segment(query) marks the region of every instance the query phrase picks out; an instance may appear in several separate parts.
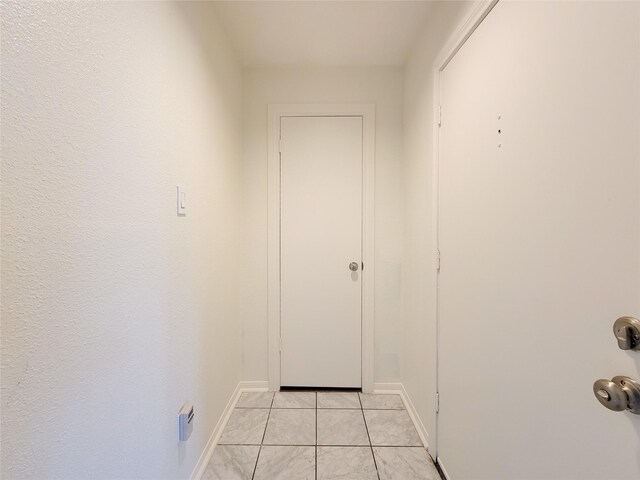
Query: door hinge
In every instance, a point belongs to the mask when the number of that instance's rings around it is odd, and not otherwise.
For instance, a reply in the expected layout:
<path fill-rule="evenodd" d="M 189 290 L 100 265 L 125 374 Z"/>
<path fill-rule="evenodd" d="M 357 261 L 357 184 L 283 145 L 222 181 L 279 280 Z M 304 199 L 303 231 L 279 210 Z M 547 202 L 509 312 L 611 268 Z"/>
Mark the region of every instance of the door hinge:
<path fill-rule="evenodd" d="M 436 268 L 437 266 L 437 271 L 439 272 L 441 268 L 441 254 L 439 250 L 437 252 L 437 263 Z"/>
<path fill-rule="evenodd" d="M 436 404 L 435 409 L 436 407 L 436 413 L 440 412 L 439 411 L 440 405 L 440 399 L 439 392 L 436 392 Z"/>
<path fill-rule="evenodd" d="M 441 127 L 442 125 L 442 107 L 440 104 L 438 107 L 438 126 Z"/>

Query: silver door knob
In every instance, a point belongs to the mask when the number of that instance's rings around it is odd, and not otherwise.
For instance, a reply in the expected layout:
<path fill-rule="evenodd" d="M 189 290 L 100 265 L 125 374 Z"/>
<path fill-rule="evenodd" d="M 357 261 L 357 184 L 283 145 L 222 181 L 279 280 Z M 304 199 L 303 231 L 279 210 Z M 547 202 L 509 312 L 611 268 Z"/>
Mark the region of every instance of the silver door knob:
<path fill-rule="evenodd" d="M 601 379 L 595 382 L 593 386 L 593 392 L 599 402 L 608 409 L 615 411 L 622 411 L 627 410 L 635 414 L 640 414 L 640 383 L 631 378 L 624 376 L 616 376 L 611 380 Z"/>
<path fill-rule="evenodd" d="M 607 408 L 614 411 L 624 411 L 627 407 L 627 397 L 621 386 L 609 380 L 601 379 L 594 383 L 593 388 L 594 393 L 598 401 Z"/>
<path fill-rule="evenodd" d="M 354 272 L 358 270 L 359 266 L 360 265 L 356 262 L 351 262 L 349 265 L 349 269 Z"/>

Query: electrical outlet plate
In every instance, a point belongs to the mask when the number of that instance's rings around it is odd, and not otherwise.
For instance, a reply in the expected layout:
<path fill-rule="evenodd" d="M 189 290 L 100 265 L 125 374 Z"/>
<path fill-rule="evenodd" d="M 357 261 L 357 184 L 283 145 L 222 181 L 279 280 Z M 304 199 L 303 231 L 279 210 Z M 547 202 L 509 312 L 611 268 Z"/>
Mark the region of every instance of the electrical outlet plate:
<path fill-rule="evenodd" d="M 179 441 L 183 442 L 188 440 L 193 430 L 194 420 L 194 408 L 192 403 L 188 402 L 181 409 L 179 415 Z"/>

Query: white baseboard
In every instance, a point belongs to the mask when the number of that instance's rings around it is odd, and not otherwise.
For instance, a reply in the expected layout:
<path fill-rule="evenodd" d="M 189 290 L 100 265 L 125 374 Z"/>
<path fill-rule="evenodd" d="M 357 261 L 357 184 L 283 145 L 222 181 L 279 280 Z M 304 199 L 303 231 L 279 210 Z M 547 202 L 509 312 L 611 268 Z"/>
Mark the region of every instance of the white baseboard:
<path fill-rule="evenodd" d="M 374 383 L 374 393 L 379 394 L 401 394 L 401 392 L 405 392 L 404 388 L 402 383 Z"/>
<path fill-rule="evenodd" d="M 267 391 L 268 382 L 264 381 L 248 381 L 246 382 L 239 382 L 227 404 L 208 441 L 190 477 L 191 480 L 198 480 L 202 477 L 207 466 L 213 454 L 213 452 L 241 394 L 244 392 L 256 392 Z"/>
<path fill-rule="evenodd" d="M 374 386 L 374 392 L 378 394 L 399 394 L 416 429 L 423 444 L 428 451 L 429 447 L 429 435 L 417 412 L 411 400 L 402 383 L 376 383 Z"/>
<path fill-rule="evenodd" d="M 255 392 L 264 392 L 268 391 L 268 381 L 243 381 L 239 383 L 240 389 L 244 392 L 252 391 Z"/>
<path fill-rule="evenodd" d="M 437 458 L 438 466 L 439 466 L 441 471 L 445 478 L 444 480 L 450 480 L 451 478 L 447 472 L 443 463 L 440 457 Z"/>

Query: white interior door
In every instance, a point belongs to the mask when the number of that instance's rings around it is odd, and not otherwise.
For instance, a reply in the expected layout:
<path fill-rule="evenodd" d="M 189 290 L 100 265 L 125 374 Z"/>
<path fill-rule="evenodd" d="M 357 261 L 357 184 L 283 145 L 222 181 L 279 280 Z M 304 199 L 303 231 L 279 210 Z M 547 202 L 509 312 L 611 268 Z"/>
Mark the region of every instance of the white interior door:
<path fill-rule="evenodd" d="M 281 122 L 281 386 L 361 387 L 361 299 L 363 140 L 362 117 L 282 117 Z"/>
<path fill-rule="evenodd" d="M 624 315 L 640 318 L 640 2 L 499 2 L 441 74 L 442 125 L 441 129 L 439 243 L 442 259 L 439 281 L 439 376 L 438 457 L 452 480 L 576 479 L 640 479 L 640 416 L 607 410 L 595 399 L 591 386 L 596 379 L 624 375 L 640 379 L 640 352 L 620 351 L 611 329 L 614 321 Z"/>

